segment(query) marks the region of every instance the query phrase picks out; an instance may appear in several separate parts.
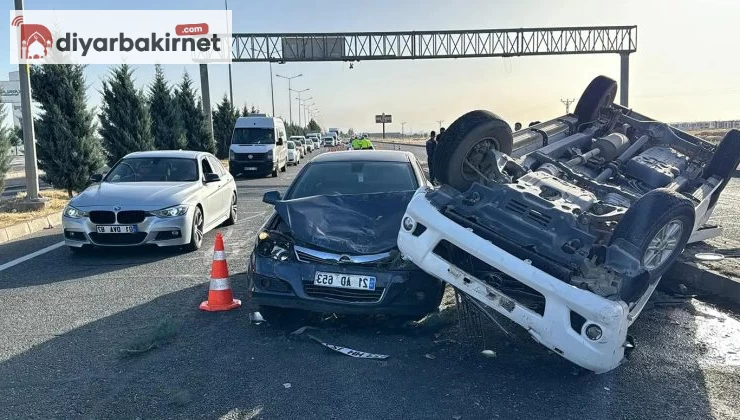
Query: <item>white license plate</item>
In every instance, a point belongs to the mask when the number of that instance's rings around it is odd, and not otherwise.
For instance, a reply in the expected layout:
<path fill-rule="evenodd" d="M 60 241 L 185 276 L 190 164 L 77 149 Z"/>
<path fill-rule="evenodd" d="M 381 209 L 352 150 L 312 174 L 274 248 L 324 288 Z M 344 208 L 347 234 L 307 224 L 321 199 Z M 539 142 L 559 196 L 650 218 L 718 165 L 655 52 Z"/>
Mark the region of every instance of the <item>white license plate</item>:
<path fill-rule="evenodd" d="M 244 170 L 249 171 L 255 171 L 258 169 L 255 167 L 245 167 Z"/>
<path fill-rule="evenodd" d="M 97 225 L 95 230 L 99 233 L 134 233 L 138 232 L 137 225 L 119 226 Z"/>
<path fill-rule="evenodd" d="M 314 280 L 314 285 L 321 286 L 339 288 L 365 290 L 375 290 L 376 277 L 372 276 L 355 275 L 321 272 L 316 272 Z"/>

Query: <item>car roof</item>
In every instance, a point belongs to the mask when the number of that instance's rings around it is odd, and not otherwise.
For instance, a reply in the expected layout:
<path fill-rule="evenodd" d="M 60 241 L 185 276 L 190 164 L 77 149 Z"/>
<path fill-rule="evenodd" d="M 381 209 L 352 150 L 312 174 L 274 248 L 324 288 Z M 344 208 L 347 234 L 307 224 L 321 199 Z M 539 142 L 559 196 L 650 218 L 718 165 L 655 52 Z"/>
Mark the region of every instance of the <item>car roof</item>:
<path fill-rule="evenodd" d="M 351 161 L 368 161 L 391 162 L 410 162 L 413 155 L 412 153 L 403 151 L 377 150 L 356 150 L 354 151 L 341 151 L 324 153 L 312 159 L 311 163 Z"/>
<path fill-rule="evenodd" d="M 185 158 L 194 159 L 202 155 L 211 155 L 202 151 L 180 150 L 159 150 L 157 151 L 148 151 L 134 152 L 129 154 L 124 157 L 127 158 L 153 158 L 157 157 L 162 158 Z"/>

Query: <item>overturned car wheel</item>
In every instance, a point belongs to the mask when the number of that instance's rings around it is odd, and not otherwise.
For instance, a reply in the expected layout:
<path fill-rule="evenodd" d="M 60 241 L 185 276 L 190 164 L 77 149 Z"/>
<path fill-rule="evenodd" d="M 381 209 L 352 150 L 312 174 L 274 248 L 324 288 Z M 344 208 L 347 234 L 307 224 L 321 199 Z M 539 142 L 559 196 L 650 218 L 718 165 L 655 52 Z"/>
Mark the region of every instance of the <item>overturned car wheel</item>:
<path fill-rule="evenodd" d="M 574 113 L 578 118 L 578 123 L 581 130 L 587 128 L 584 124 L 597 120 L 601 109 L 612 105 L 617 91 L 617 82 L 605 76 L 598 76 L 591 81 L 582 94 L 576 106 Z"/>
<path fill-rule="evenodd" d="M 626 280 L 621 290 L 620 297 L 627 303 L 634 302 L 642 296 L 651 284 L 659 280 L 683 251 L 692 232 L 695 216 L 692 202 L 680 194 L 667 189 L 656 189 L 646 194 L 630 207 L 617 226 L 611 238 L 612 244 L 621 238 L 635 246 L 639 253 L 640 263 L 643 270 L 641 274 Z"/>
<path fill-rule="evenodd" d="M 476 110 L 463 115 L 449 126 L 436 148 L 432 164 L 435 177 L 442 183 L 448 184 L 460 191 L 465 191 L 474 183 L 492 174 L 493 169 L 496 164 L 494 155 L 490 150 L 495 150 L 508 154 L 512 153 L 513 141 L 511 128 L 506 122 L 496 115 L 488 111 Z"/>
<path fill-rule="evenodd" d="M 723 180 L 720 185 L 711 198 L 709 207 L 712 208 L 716 203 L 721 193 L 732 177 L 740 163 L 740 130 L 732 129 L 723 137 L 710 161 L 706 166 L 703 172 L 703 178 L 708 179 L 714 176 Z"/>

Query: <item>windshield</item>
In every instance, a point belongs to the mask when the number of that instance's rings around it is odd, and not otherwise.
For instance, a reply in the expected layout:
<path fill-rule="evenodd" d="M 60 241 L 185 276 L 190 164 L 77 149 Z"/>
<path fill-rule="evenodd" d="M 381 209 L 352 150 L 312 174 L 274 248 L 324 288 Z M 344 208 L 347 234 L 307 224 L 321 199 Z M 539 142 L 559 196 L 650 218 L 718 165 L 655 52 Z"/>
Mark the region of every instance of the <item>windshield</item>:
<path fill-rule="evenodd" d="M 122 160 L 106 175 L 105 182 L 115 183 L 122 182 L 190 182 L 198 180 L 197 162 L 193 159 L 181 158 L 169 158 L 157 157 L 155 158 L 128 158 Z"/>
<path fill-rule="evenodd" d="M 274 130 L 271 128 L 235 128 L 232 137 L 232 144 L 248 145 L 259 144 L 275 144 Z"/>
<path fill-rule="evenodd" d="M 290 149 L 295 149 L 295 143 L 292 141 L 288 141 L 287 144 L 287 148 Z"/>
<path fill-rule="evenodd" d="M 285 199 L 293 199 L 319 195 L 346 194 L 367 194 L 406 191 L 415 190 L 418 186 L 410 163 L 396 162 L 380 162 L 376 161 L 354 162 L 346 162 L 332 162 L 314 163 L 307 166 L 288 193 Z"/>

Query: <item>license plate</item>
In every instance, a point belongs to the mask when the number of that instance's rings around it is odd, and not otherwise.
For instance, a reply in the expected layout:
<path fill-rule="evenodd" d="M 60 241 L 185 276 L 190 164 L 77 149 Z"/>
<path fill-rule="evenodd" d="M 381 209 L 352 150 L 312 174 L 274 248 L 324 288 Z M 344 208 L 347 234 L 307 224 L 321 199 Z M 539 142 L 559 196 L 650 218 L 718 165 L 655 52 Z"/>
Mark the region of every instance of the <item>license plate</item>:
<path fill-rule="evenodd" d="M 255 167 L 245 167 L 244 170 L 249 171 L 255 171 L 258 169 Z"/>
<path fill-rule="evenodd" d="M 135 233 L 138 231 L 136 225 L 122 226 L 110 226 L 98 225 L 95 230 L 99 233 Z"/>
<path fill-rule="evenodd" d="M 321 286 L 339 288 L 363 290 L 375 290 L 376 277 L 372 276 L 355 275 L 321 272 L 316 272 L 314 280 L 314 285 Z"/>

